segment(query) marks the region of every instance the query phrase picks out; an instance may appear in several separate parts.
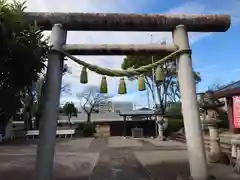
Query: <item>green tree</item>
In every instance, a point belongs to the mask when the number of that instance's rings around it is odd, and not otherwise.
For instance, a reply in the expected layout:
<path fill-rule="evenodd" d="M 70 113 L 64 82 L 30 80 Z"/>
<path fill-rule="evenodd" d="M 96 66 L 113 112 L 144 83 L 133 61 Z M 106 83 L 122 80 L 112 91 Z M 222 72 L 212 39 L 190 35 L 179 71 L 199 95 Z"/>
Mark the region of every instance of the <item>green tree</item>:
<path fill-rule="evenodd" d="M 39 128 L 39 124 L 40 118 L 42 114 L 44 102 L 44 90 L 46 79 L 46 73 L 44 73 L 35 83 L 33 89 L 34 92 L 35 90 L 35 99 L 36 97 L 35 105 L 34 110 L 35 108 L 34 114 L 36 121 L 36 127 L 34 128 L 38 129 Z M 61 92 L 63 92 L 68 94 L 72 93 L 71 92 L 70 84 L 66 83 L 63 83 L 61 88 Z M 65 64 L 63 71 L 63 76 L 66 75 L 71 74 L 71 72 Z"/>
<path fill-rule="evenodd" d="M 45 70 L 45 61 L 47 53 L 49 49 L 47 40 L 44 39 L 42 31 L 38 28 L 37 24 L 33 25 L 26 24 L 24 21 L 24 16 L 23 12 L 25 8 L 25 3 L 19 3 L 15 1 L 13 3 L 9 3 L 5 0 L 0 0 L 0 20 L 1 18 L 0 27 L 0 64 L 0 84 L 1 82 L 0 91 L 0 112 L 1 126 L 3 131 L 9 119 L 10 119 L 17 114 L 23 106 L 24 99 L 26 95 L 32 87 L 33 82 L 38 81 L 40 74 Z"/>
<path fill-rule="evenodd" d="M 68 116 L 68 120 L 70 127 L 71 125 L 71 121 L 70 121 L 73 115 L 76 115 L 78 112 L 77 108 L 76 108 L 74 103 L 72 102 L 68 102 L 64 104 L 63 109 L 63 113 Z"/>
<path fill-rule="evenodd" d="M 144 74 L 146 84 L 151 93 L 155 106 L 155 108 L 163 113 L 165 113 L 167 105 L 167 102 L 178 102 L 180 97 L 179 86 L 179 85 L 176 74 L 176 62 L 177 61 L 173 60 L 167 62 L 161 66 L 162 71 L 164 74 L 164 80 L 160 83 L 155 81 L 154 77 L 156 72 L 155 70 L 149 71 Z M 126 56 L 123 61 L 122 66 L 121 64 L 122 69 L 129 69 L 134 68 L 132 69 L 138 68 L 144 65 L 150 64 L 157 61 L 161 59 L 167 55 L 165 52 L 160 55 L 147 56 L 143 55 L 134 55 Z M 199 82 L 201 79 L 199 73 L 194 73 L 195 75 L 196 82 Z M 135 76 L 128 78 L 131 80 L 135 80 L 138 78 Z M 161 43 L 165 45 L 165 42 Z"/>
<path fill-rule="evenodd" d="M 35 106 L 34 100 L 34 96 L 31 88 L 27 88 L 29 89 L 26 89 L 26 91 L 23 96 L 22 102 L 23 106 L 22 110 L 24 121 L 25 128 L 26 130 L 34 128 L 33 127 L 32 122 L 32 118 L 34 115 L 34 104 Z"/>

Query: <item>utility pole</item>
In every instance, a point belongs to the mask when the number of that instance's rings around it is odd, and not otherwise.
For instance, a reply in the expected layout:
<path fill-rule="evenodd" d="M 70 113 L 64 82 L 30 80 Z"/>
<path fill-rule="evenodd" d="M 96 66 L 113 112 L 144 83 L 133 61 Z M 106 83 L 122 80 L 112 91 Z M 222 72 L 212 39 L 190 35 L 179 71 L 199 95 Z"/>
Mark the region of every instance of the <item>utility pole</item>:
<path fill-rule="evenodd" d="M 146 90 L 148 91 L 146 91 L 147 93 L 148 105 L 149 110 L 150 108 L 150 102 L 149 95 L 149 91 L 148 86 Z"/>
<path fill-rule="evenodd" d="M 150 108 L 150 99 L 149 94 L 150 96 L 149 89 L 151 87 L 149 87 L 147 88 L 147 92 L 148 106 L 149 110 Z M 152 93 L 154 93 L 154 69 L 152 69 Z M 150 34 L 150 45 L 152 42 L 152 34 Z M 153 61 L 153 56 L 151 56 L 152 62 L 153 63 L 154 59 Z M 155 99 L 152 100 L 155 102 Z"/>
<path fill-rule="evenodd" d="M 154 86 L 155 80 L 155 72 L 153 67 L 152 70 L 152 92 L 154 95 L 155 98 L 155 84 Z M 150 44 L 152 44 L 152 39 L 153 41 L 152 37 L 153 38 L 152 34 L 150 34 Z M 152 63 L 154 63 L 154 58 L 155 57 L 151 56 Z M 155 99 L 153 97 L 153 101 L 155 102 L 155 106 L 157 104 Z"/>

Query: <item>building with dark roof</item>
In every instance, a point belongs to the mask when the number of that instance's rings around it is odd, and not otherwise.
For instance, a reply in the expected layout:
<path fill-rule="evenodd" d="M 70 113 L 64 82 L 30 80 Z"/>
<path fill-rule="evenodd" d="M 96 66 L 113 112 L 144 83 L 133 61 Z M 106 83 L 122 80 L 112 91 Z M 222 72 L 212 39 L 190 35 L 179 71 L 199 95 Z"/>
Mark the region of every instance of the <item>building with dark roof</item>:
<path fill-rule="evenodd" d="M 145 111 L 127 110 L 123 110 L 118 113 L 114 112 L 107 112 L 109 111 L 104 112 L 100 111 L 99 113 L 92 113 L 91 116 L 91 122 L 95 123 L 97 126 L 97 132 L 98 136 L 132 136 L 132 130 L 135 128 L 140 128 L 144 131 L 142 135 L 146 137 L 152 136 L 156 136 L 156 126 L 155 115 L 156 115 L 154 111 Z M 79 113 L 77 117 L 72 117 L 70 121 L 73 125 L 73 127 L 77 127 L 77 124 L 86 122 L 87 118 L 87 114 L 83 112 Z M 58 124 L 67 125 L 68 123 L 68 117 L 64 115 L 60 115 L 58 120 Z"/>
<path fill-rule="evenodd" d="M 227 85 L 221 88 L 215 92 L 216 97 L 220 98 L 223 97 L 229 97 L 236 96 L 240 95 L 239 92 L 240 94 L 240 80 L 238 81 L 237 81 L 233 83 Z"/>
<path fill-rule="evenodd" d="M 240 97 L 240 81 L 236 81 L 236 82 L 229 84 L 221 88 L 215 92 L 215 96 L 221 100 L 225 102 L 225 109 L 228 113 L 229 127 L 230 132 L 236 133 L 240 133 L 240 128 L 238 128 L 234 127 L 234 108 L 238 105 L 234 103 L 234 97 Z M 239 114 L 240 116 L 240 113 Z"/>

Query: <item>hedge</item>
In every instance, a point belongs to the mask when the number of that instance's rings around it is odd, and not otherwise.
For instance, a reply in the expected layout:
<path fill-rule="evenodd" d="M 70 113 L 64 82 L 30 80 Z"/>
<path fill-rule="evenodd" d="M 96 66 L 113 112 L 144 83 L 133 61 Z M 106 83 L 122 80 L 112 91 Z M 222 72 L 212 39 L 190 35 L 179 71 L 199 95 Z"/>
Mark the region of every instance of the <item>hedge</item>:
<path fill-rule="evenodd" d="M 175 132 L 179 131 L 180 129 L 184 127 L 184 124 L 183 119 L 169 119 L 168 122 L 168 126 L 166 130 L 164 132 L 164 136 L 168 137 L 170 135 Z"/>

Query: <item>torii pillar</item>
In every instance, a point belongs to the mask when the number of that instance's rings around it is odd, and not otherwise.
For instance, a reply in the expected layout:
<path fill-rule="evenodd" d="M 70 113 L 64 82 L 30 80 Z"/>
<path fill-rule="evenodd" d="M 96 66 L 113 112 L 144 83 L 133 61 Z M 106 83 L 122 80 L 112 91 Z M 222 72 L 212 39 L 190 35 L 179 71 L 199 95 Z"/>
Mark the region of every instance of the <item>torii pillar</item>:
<path fill-rule="evenodd" d="M 190 167 L 191 173 L 191 177 L 195 180 L 208 180 L 208 173 L 207 166 L 205 149 L 203 141 L 203 137 L 201 129 L 200 117 L 198 109 L 197 101 L 195 80 L 193 75 L 191 55 L 192 54 L 186 53 L 180 55 L 177 60 L 177 70 L 180 89 L 182 109 L 186 139 L 187 146 L 188 150 L 188 159 Z M 173 34 L 173 40 L 176 45 L 181 49 L 190 48 L 187 30 L 184 25 L 179 25 L 174 29 Z"/>
<path fill-rule="evenodd" d="M 56 134 L 56 130 L 58 114 L 58 110 L 61 90 L 62 77 L 64 58 L 60 53 L 56 52 L 50 52 L 48 56 L 48 64 L 46 82 L 46 86 L 45 101 L 44 105 L 43 112 L 40 123 L 40 137 L 37 150 L 36 171 L 35 180 L 52 180 L 53 176 L 53 164 L 55 149 Z M 52 28 L 51 37 L 50 42 L 54 49 L 58 49 L 62 47 L 66 42 L 67 31 L 63 28 L 62 24 L 54 24 Z"/>

